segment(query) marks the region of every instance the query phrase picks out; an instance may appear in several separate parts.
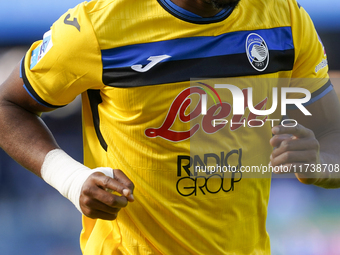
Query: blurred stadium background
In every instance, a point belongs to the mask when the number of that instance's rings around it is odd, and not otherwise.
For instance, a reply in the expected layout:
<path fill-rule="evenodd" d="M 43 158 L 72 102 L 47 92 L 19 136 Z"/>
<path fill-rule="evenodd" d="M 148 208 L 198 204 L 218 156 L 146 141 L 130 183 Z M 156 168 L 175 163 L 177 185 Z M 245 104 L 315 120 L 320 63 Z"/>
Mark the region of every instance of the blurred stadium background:
<path fill-rule="evenodd" d="M 80 255 L 79 234 L 81 230 L 81 219 L 80 214 L 71 203 L 37 177 L 25 170 L 10 158 L 0 148 L 0 255 Z M 333 255 L 340 254 L 340 190 L 326 190 L 319 188 L 300 184 L 296 179 L 273 179 L 268 214 L 267 228 L 271 237 L 272 255 Z M 57 1 L 49 0 L 42 1 L 36 0 L 11 0 L 1 4 L 0 13 L 0 83 L 5 80 L 13 68 L 20 60 L 32 42 L 41 39 L 43 34 L 60 15 L 77 4 L 81 0 L 61 0 Z M 327 51 L 333 83 L 338 92 L 340 87 L 340 43 L 340 0 L 300 0 L 299 2 L 309 13 L 313 20 Z M 43 118 L 54 134 L 60 146 L 75 158 L 81 161 L 82 157 L 80 98 L 61 110 L 47 114 L 43 114 Z"/>

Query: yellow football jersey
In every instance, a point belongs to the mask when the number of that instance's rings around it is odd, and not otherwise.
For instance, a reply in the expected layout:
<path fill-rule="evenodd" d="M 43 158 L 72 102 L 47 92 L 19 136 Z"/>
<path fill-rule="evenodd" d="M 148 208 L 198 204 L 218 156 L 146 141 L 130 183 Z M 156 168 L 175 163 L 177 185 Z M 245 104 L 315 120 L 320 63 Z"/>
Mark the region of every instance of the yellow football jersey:
<path fill-rule="evenodd" d="M 331 89 L 328 79 L 326 54 L 308 15 L 294 0 L 242 0 L 237 8 L 227 8 L 211 18 L 202 18 L 175 5 L 169 0 L 94 0 L 69 10 L 54 24 L 41 41 L 34 43 L 22 61 L 22 75 L 26 89 L 34 99 L 45 106 L 57 108 L 70 103 L 78 94 L 82 94 L 82 103 L 85 165 L 91 168 L 102 166 L 122 170 L 135 184 L 135 201 L 120 211 L 115 221 L 94 220 L 83 216 L 83 230 L 81 234 L 81 248 L 84 255 L 117 254 L 270 254 L 270 245 L 266 227 L 266 219 L 270 185 L 270 173 L 253 174 L 240 171 L 247 166 L 267 166 L 272 149 L 268 142 L 272 135 L 269 119 L 281 119 L 281 113 L 277 111 L 269 116 L 258 116 L 252 113 L 245 99 L 244 114 L 233 114 L 232 94 L 224 89 L 214 89 L 214 83 L 235 84 L 246 99 L 249 95 L 249 86 L 253 89 L 253 103 L 256 110 L 269 109 L 273 102 L 272 91 L 274 87 L 296 86 L 308 89 L 312 94 L 312 103 Z M 206 166 L 232 167 L 235 171 L 206 172 Z M 202 95 L 209 95 L 207 114 L 201 114 Z M 314 78 L 314 82 L 291 82 L 291 78 Z M 213 126 L 213 118 L 225 119 L 229 122 Z"/>

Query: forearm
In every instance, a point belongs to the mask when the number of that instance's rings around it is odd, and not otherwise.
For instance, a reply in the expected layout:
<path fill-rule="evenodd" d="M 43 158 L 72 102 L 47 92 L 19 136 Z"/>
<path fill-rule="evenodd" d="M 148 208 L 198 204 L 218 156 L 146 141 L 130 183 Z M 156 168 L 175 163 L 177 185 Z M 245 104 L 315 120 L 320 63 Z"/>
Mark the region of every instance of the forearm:
<path fill-rule="evenodd" d="M 40 170 L 45 157 L 48 152 L 53 149 L 58 148 L 57 144 L 51 133 L 41 119 L 36 115 L 10 102 L 2 101 L 0 103 L 0 146 L 15 160 L 24 167 L 41 177 Z"/>
<path fill-rule="evenodd" d="M 121 171 L 102 167 L 91 169 L 76 161 L 60 149 L 56 149 L 58 146 L 50 131 L 37 114 L 53 110 L 40 104 L 28 94 L 23 86 L 23 82 L 20 77 L 19 64 L 7 80 L 0 87 L 0 146 L 14 159 L 23 166 L 42 178 L 49 184 L 56 189 L 76 206 L 78 210 L 89 217 L 110 220 L 115 219 L 119 210 L 134 200 L 132 193 L 133 191 L 133 184 Z M 106 190 L 112 190 L 121 194 L 122 196 L 110 193 Z"/>
<path fill-rule="evenodd" d="M 279 153 L 273 154 L 289 154 L 294 156 L 294 161 L 279 161 L 280 164 L 287 163 L 294 163 L 300 165 L 304 171 L 300 173 L 294 173 L 302 183 L 315 185 L 326 188 L 340 188 L 340 172 L 336 169 L 340 163 L 340 119 L 337 117 L 340 116 L 340 106 L 338 97 L 334 90 L 331 91 L 315 102 L 306 107 L 308 111 L 313 115 L 307 117 L 298 110 L 288 110 L 288 116 L 292 119 L 297 120 L 299 124 L 298 128 L 283 128 L 277 135 L 289 134 L 293 135 L 298 139 L 290 139 L 284 142 L 291 146 L 282 146 Z M 273 143 L 274 147 L 278 147 L 281 143 L 277 144 Z M 307 169 L 305 164 L 310 165 Z M 311 165 L 315 165 L 314 169 Z M 275 138 L 274 141 L 279 139 Z M 273 155 L 277 157 L 279 155 Z"/>
<path fill-rule="evenodd" d="M 329 189 L 332 188 L 340 188 L 340 173 L 339 169 L 340 161 L 340 132 L 334 132 L 318 139 L 320 144 L 320 164 L 327 167 L 322 167 L 321 177 L 319 179 L 314 185 Z M 325 169 L 325 171 L 322 170 Z"/>
<path fill-rule="evenodd" d="M 0 100 L 0 146 L 14 159 L 26 168 L 45 180 L 49 184 L 56 189 L 73 203 L 79 211 L 89 217 L 110 220 L 115 220 L 120 209 L 134 200 L 132 193 L 133 189 L 133 183 L 119 170 L 113 170 L 110 168 L 98 168 L 91 170 L 82 164 L 73 159 L 61 150 L 55 150 L 58 146 L 49 130 L 40 118 L 36 115 L 14 104 L 6 103 Z M 105 190 L 111 190 L 116 191 L 123 196 L 113 195 Z M 114 180 L 114 171 L 117 176 L 117 180 Z"/>

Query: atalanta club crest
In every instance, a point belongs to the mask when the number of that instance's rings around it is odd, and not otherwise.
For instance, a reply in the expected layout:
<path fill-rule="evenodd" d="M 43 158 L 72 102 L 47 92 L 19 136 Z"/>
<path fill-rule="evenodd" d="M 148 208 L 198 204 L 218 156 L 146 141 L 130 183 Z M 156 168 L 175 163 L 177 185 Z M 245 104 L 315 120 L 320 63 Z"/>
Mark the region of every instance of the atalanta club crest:
<path fill-rule="evenodd" d="M 255 33 L 250 33 L 252 34 L 249 34 L 246 40 L 246 51 L 248 59 L 250 63 L 253 67 L 256 70 L 261 72 L 265 70 L 267 68 L 269 61 L 269 52 L 267 44 L 261 36 Z"/>

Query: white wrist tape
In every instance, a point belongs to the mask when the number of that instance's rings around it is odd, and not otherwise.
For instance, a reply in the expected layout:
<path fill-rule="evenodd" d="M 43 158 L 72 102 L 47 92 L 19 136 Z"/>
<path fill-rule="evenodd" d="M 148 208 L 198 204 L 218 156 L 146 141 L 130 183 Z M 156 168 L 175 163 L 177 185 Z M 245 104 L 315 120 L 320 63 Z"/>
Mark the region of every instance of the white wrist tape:
<path fill-rule="evenodd" d="M 72 158 L 61 149 L 54 149 L 47 153 L 44 160 L 41 170 L 41 175 L 44 180 L 53 187 L 59 191 L 62 195 L 70 200 L 81 213 L 82 213 L 79 202 L 80 195 L 82 187 L 84 183 L 90 175 L 96 172 L 100 172 L 112 178 L 113 178 L 113 169 L 106 167 L 102 167 L 94 169 L 93 170 L 89 168 L 78 162 Z"/>

